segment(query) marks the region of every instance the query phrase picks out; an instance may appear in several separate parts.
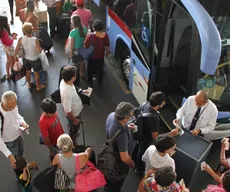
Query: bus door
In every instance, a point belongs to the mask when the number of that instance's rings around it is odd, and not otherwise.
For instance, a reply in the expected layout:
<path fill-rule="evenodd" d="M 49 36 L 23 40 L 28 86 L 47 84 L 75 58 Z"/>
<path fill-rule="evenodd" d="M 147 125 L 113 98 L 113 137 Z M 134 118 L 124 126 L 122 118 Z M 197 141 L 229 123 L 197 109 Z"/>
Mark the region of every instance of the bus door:
<path fill-rule="evenodd" d="M 137 0 L 135 8 L 135 19 L 133 29 L 133 33 L 131 49 L 130 60 L 130 66 L 131 72 L 129 82 L 129 87 L 132 91 L 135 97 L 139 103 L 143 103 L 147 98 L 149 77 L 152 64 L 152 60 L 150 60 L 151 53 L 154 40 L 154 33 L 152 25 L 154 18 L 154 6 L 153 1 L 145 0 Z"/>

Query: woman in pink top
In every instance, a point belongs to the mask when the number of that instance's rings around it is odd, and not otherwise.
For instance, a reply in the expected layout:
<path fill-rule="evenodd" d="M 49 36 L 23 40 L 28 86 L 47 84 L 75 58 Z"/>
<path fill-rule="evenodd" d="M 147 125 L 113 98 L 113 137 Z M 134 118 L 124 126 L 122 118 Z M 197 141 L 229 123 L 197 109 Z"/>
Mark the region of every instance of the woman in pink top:
<path fill-rule="evenodd" d="M 14 33 L 12 38 L 10 34 L 10 29 L 8 24 L 8 20 L 7 17 L 1 16 L 0 17 L 0 38 L 2 42 L 4 49 L 5 52 L 7 57 L 6 67 L 7 79 L 9 79 L 11 75 L 11 69 L 13 68 L 14 60 L 14 54 L 13 39 L 17 38 L 16 37 L 16 33 L 15 35 Z"/>

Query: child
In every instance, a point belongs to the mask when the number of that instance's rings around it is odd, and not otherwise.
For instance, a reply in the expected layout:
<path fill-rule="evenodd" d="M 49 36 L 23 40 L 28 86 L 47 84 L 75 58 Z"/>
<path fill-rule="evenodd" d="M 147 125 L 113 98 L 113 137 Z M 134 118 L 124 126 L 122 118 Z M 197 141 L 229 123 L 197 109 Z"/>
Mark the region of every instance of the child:
<path fill-rule="evenodd" d="M 15 156 L 16 162 L 16 166 L 17 166 L 15 170 L 14 170 L 16 174 L 16 178 L 21 187 L 22 187 L 23 191 L 24 192 L 29 192 L 32 188 L 30 181 L 31 183 L 31 178 L 30 169 L 37 169 L 37 164 L 35 162 L 31 162 L 27 164 L 24 158 L 18 155 Z"/>
<path fill-rule="evenodd" d="M 0 16 L 0 39 L 2 42 L 4 49 L 5 52 L 7 57 L 6 68 L 6 74 L 7 72 L 6 78 L 9 79 L 10 79 L 11 75 L 11 69 L 13 68 L 14 62 L 14 54 L 13 39 L 17 38 L 16 37 L 16 34 L 14 33 L 11 38 L 10 29 L 8 23 L 7 17 L 5 16 Z"/>

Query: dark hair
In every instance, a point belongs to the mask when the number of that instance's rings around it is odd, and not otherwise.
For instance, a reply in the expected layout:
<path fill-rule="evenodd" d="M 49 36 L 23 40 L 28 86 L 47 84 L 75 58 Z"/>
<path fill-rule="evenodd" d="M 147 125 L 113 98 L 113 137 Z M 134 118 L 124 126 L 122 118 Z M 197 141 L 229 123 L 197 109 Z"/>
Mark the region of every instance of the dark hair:
<path fill-rule="evenodd" d="M 26 5 L 27 9 L 26 10 L 27 14 L 29 12 L 34 12 L 35 7 L 34 4 L 34 0 L 27 0 Z"/>
<path fill-rule="evenodd" d="M 115 111 L 115 118 L 119 121 L 121 121 L 129 117 L 131 117 L 132 114 L 134 110 L 134 106 L 131 103 L 127 102 L 121 102 L 117 107 Z"/>
<path fill-rule="evenodd" d="M 104 27 L 104 25 L 102 21 L 98 19 L 96 19 L 93 23 L 93 27 L 95 31 L 103 31 Z"/>
<path fill-rule="evenodd" d="M 10 33 L 10 29 L 8 24 L 8 20 L 7 17 L 3 16 L 0 16 L 0 39 L 2 36 L 2 34 L 5 29 L 7 31 L 10 36 L 11 34 Z"/>
<path fill-rule="evenodd" d="M 22 156 L 18 155 L 14 156 L 14 157 L 16 161 L 16 163 L 15 163 L 17 167 L 16 168 L 17 171 L 23 171 L 23 170 L 27 165 L 26 161 Z"/>
<path fill-rule="evenodd" d="M 164 93 L 160 92 L 154 92 L 154 94 L 153 92 L 149 98 L 149 101 L 151 106 L 154 107 L 158 105 L 161 105 L 164 100 L 165 102 L 166 98 L 166 97 Z"/>
<path fill-rule="evenodd" d="M 62 76 L 63 80 L 67 82 L 68 81 L 70 81 L 73 77 L 77 75 L 77 68 L 73 66 L 67 65 L 69 66 L 64 67 L 62 71 Z"/>
<path fill-rule="evenodd" d="M 42 101 L 41 106 L 42 110 L 46 113 L 53 114 L 55 113 L 57 109 L 56 104 L 53 100 L 49 98 L 46 98 Z"/>
<path fill-rule="evenodd" d="M 171 166 L 165 166 L 160 168 L 155 172 L 154 176 L 156 183 L 162 187 L 167 187 L 171 185 L 176 179 L 176 174 Z"/>
<path fill-rule="evenodd" d="M 229 170 L 225 172 L 222 178 L 222 182 L 223 188 L 224 188 L 226 192 L 230 192 L 230 170 Z"/>
<path fill-rule="evenodd" d="M 83 26 L 81 22 L 81 19 L 79 15 L 74 15 L 71 17 L 74 27 L 74 28 L 78 28 L 80 36 L 80 37 L 84 37 L 87 35 L 84 33 L 84 29 Z"/>
<path fill-rule="evenodd" d="M 156 142 L 156 146 L 155 144 L 157 151 L 164 153 L 167 150 L 174 146 L 176 143 L 176 142 L 174 138 L 175 137 L 173 137 L 166 135 L 161 135 L 157 137 Z"/>

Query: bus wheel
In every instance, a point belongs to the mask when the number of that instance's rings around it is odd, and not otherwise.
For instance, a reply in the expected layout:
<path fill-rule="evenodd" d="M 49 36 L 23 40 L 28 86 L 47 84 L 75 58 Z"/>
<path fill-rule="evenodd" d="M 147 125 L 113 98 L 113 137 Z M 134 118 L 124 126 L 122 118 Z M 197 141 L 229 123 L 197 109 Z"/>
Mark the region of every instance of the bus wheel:
<path fill-rule="evenodd" d="M 129 80 L 131 71 L 130 64 L 130 55 L 129 57 L 130 53 L 129 50 L 125 51 L 127 50 L 123 51 L 124 55 L 125 56 L 121 56 L 121 67 L 124 80 L 127 86 L 128 89 L 129 87 Z"/>

